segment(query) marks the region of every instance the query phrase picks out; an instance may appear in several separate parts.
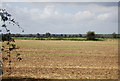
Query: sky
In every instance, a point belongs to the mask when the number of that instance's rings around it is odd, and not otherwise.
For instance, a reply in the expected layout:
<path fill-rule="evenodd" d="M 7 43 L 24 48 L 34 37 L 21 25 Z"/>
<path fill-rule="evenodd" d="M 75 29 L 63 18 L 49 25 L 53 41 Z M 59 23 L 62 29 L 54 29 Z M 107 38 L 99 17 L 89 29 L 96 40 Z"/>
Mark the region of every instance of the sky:
<path fill-rule="evenodd" d="M 2 0 L 0 1 L 7 2 L 119 2 L 119 0 Z"/>
<path fill-rule="evenodd" d="M 60 34 L 84 34 L 89 31 L 95 31 L 95 33 L 102 34 L 110 34 L 114 32 L 118 33 L 118 0 L 114 0 L 112 3 L 113 0 L 109 0 L 110 2 L 86 2 L 88 1 L 84 2 L 53 2 L 55 1 L 51 2 L 42 2 L 29 2 L 29 0 L 26 0 L 26 2 L 19 2 L 16 0 L 11 1 L 13 2 L 9 2 L 7 1 L 2 3 L 2 7 L 0 4 L 0 7 L 5 8 L 8 12 L 12 14 L 12 16 L 15 20 L 19 22 L 20 26 L 26 31 L 24 33 L 30 34 L 29 33 L 35 34 L 38 33 L 44 33 L 49 32 L 55 34 L 53 33 Z M 12 33 L 21 33 L 20 29 L 15 26 L 9 25 L 8 26 Z M 93 0 L 92 0 L 90 1 L 95 1 Z M 106 0 L 105 0 L 103 1 L 108 1 Z"/>

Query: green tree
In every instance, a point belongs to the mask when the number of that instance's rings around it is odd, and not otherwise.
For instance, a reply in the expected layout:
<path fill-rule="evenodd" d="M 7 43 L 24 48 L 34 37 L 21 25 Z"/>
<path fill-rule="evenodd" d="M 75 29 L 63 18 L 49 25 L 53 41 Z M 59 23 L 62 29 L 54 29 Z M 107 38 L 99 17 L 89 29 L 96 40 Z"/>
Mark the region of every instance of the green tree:
<path fill-rule="evenodd" d="M 82 33 L 81 35 L 80 33 L 78 37 L 82 37 Z"/>
<path fill-rule="evenodd" d="M 117 38 L 117 34 L 115 32 L 113 33 L 112 34 L 113 38 Z"/>
<path fill-rule="evenodd" d="M 50 37 L 51 37 L 51 35 L 48 31 L 45 35 L 47 38 Z"/>
<path fill-rule="evenodd" d="M 87 38 L 87 40 L 95 40 L 95 32 L 92 31 L 88 31 L 86 36 Z"/>
<path fill-rule="evenodd" d="M 33 34 L 28 34 L 28 37 L 33 37 Z"/>
<path fill-rule="evenodd" d="M 40 38 L 40 34 L 38 32 L 36 36 L 38 38 Z"/>

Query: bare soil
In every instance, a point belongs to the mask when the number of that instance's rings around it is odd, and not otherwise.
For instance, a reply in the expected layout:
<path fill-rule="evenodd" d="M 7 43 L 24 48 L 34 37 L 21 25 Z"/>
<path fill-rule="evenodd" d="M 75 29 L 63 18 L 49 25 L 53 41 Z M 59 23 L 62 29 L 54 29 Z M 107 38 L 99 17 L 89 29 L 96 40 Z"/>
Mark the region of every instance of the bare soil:
<path fill-rule="evenodd" d="M 12 68 L 11 77 L 25 77 L 36 78 L 53 79 L 117 79 L 118 77 L 118 63 L 116 59 L 119 57 L 110 57 L 100 56 L 102 57 L 96 56 L 57 56 L 53 55 L 51 56 L 38 56 L 40 57 L 34 56 L 35 57 L 27 56 L 23 56 L 24 59 L 18 62 L 19 61 L 14 62 L 14 64 L 12 64 Z M 7 75 L 7 73 L 3 75 Z M 7 65 L 6 66 L 7 68 Z"/>
<path fill-rule="evenodd" d="M 44 79 L 118 79 L 118 65 L 117 46 L 116 48 L 117 43 L 111 42 L 113 43 L 105 44 L 108 42 L 72 42 L 72 45 L 69 41 L 70 45 L 63 44 L 64 42 L 65 41 L 58 42 L 60 41 L 54 43 L 54 41 L 49 41 L 49 44 L 45 42 L 46 43 L 42 42 L 41 45 L 45 45 L 40 49 L 39 47 L 41 46 L 35 47 L 31 46 L 31 49 L 30 46 L 31 45 L 35 44 L 31 41 L 30 41 L 28 45 L 28 41 L 23 41 L 21 42 L 26 44 L 26 46 L 27 47 L 22 47 L 17 51 L 21 53 L 22 60 L 20 61 L 16 61 L 16 57 L 13 53 L 12 62 L 12 66 L 11 64 L 12 69 L 11 71 L 11 75 L 8 75 L 9 71 L 7 73 L 8 65 L 8 61 L 4 61 L 4 73 L 3 78 L 9 78 L 7 77 L 13 78 L 17 77 L 18 78 L 25 78 Z M 35 41 L 36 46 L 39 42 L 40 41 Z M 58 53 L 61 53 L 57 55 L 54 55 Z M 77 53 L 77 55 L 74 55 L 74 53 Z M 26 52 L 26 51 L 30 51 L 31 52 Z M 31 54 L 26 54 L 26 53 L 30 53 Z M 30 42 L 33 43 L 33 44 L 29 44 L 31 43 Z M 78 43 L 80 43 L 80 47 L 79 45 Z M 53 47 L 50 46 L 53 45 Z M 101 47 L 98 46 L 101 45 Z M 61 49 L 65 48 L 64 49 L 64 50 Z M 53 55 L 50 54 L 53 53 Z M 55 44 L 50 44 L 53 43 Z M 64 53 L 65 55 L 62 54 Z M 53 49 L 54 47 L 54 51 Z M 73 47 L 73 51 L 72 49 Z M 71 54 L 72 52 L 72 56 Z"/>

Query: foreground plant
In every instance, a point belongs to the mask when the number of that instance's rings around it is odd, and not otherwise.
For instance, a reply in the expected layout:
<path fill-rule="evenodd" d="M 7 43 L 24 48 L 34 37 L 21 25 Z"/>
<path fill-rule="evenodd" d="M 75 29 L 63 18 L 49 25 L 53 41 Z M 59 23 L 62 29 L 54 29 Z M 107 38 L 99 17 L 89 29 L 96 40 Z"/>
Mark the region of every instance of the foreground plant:
<path fill-rule="evenodd" d="M 2 65 L 3 75 L 6 71 L 8 74 L 9 75 L 11 75 L 12 68 L 11 64 L 13 61 L 12 62 L 12 57 L 11 54 L 12 56 L 12 51 L 16 49 L 20 49 L 19 48 L 15 43 L 15 41 L 11 36 L 10 30 L 8 28 L 8 24 L 16 25 L 18 28 L 22 29 L 22 33 L 23 32 L 25 31 L 20 27 L 19 23 L 14 20 L 11 15 L 12 14 L 10 14 L 4 9 L 0 9 L 0 14 L 2 26 L 1 27 L 5 28 L 6 32 L 6 34 L 1 34 L 2 40 L 2 45 L 1 49 L 2 53 Z M 20 53 L 17 53 L 16 51 L 16 59 L 19 61 L 23 59 L 20 57 Z M 8 69 L 5 69 L 5 64 L 3 63 L 5 63 L 8 62 Z M 1 31 L 2 33 L 2 30 Z"/>

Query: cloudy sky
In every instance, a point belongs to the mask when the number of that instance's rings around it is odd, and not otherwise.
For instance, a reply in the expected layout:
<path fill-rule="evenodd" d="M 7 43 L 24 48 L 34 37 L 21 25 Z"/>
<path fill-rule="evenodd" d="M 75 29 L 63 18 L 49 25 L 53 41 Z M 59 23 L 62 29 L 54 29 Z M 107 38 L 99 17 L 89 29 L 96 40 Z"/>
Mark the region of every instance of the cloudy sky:
<path fill-rule="evenodd" d="M 118 33 L 118 3 L 116 2 L 3 2 L 2 5 L 2 7 L 6 9 L 9 13 L 11 13 L 14 18 L 19 22 L 22 28 L 24 28 L 25 32 L 23 33 L 45 33 L 47 32 L 61 34 L 74 34 L 85 33 L 88 31 L 94 31 L 97 33 L 102 34 L 110 34 L 114 32 Z M 9 28 L 10 28 L 12 32 L 16 33 L 20 33 L 19 29 L 14 26 L 11 26 L 10 24 Z"/>

